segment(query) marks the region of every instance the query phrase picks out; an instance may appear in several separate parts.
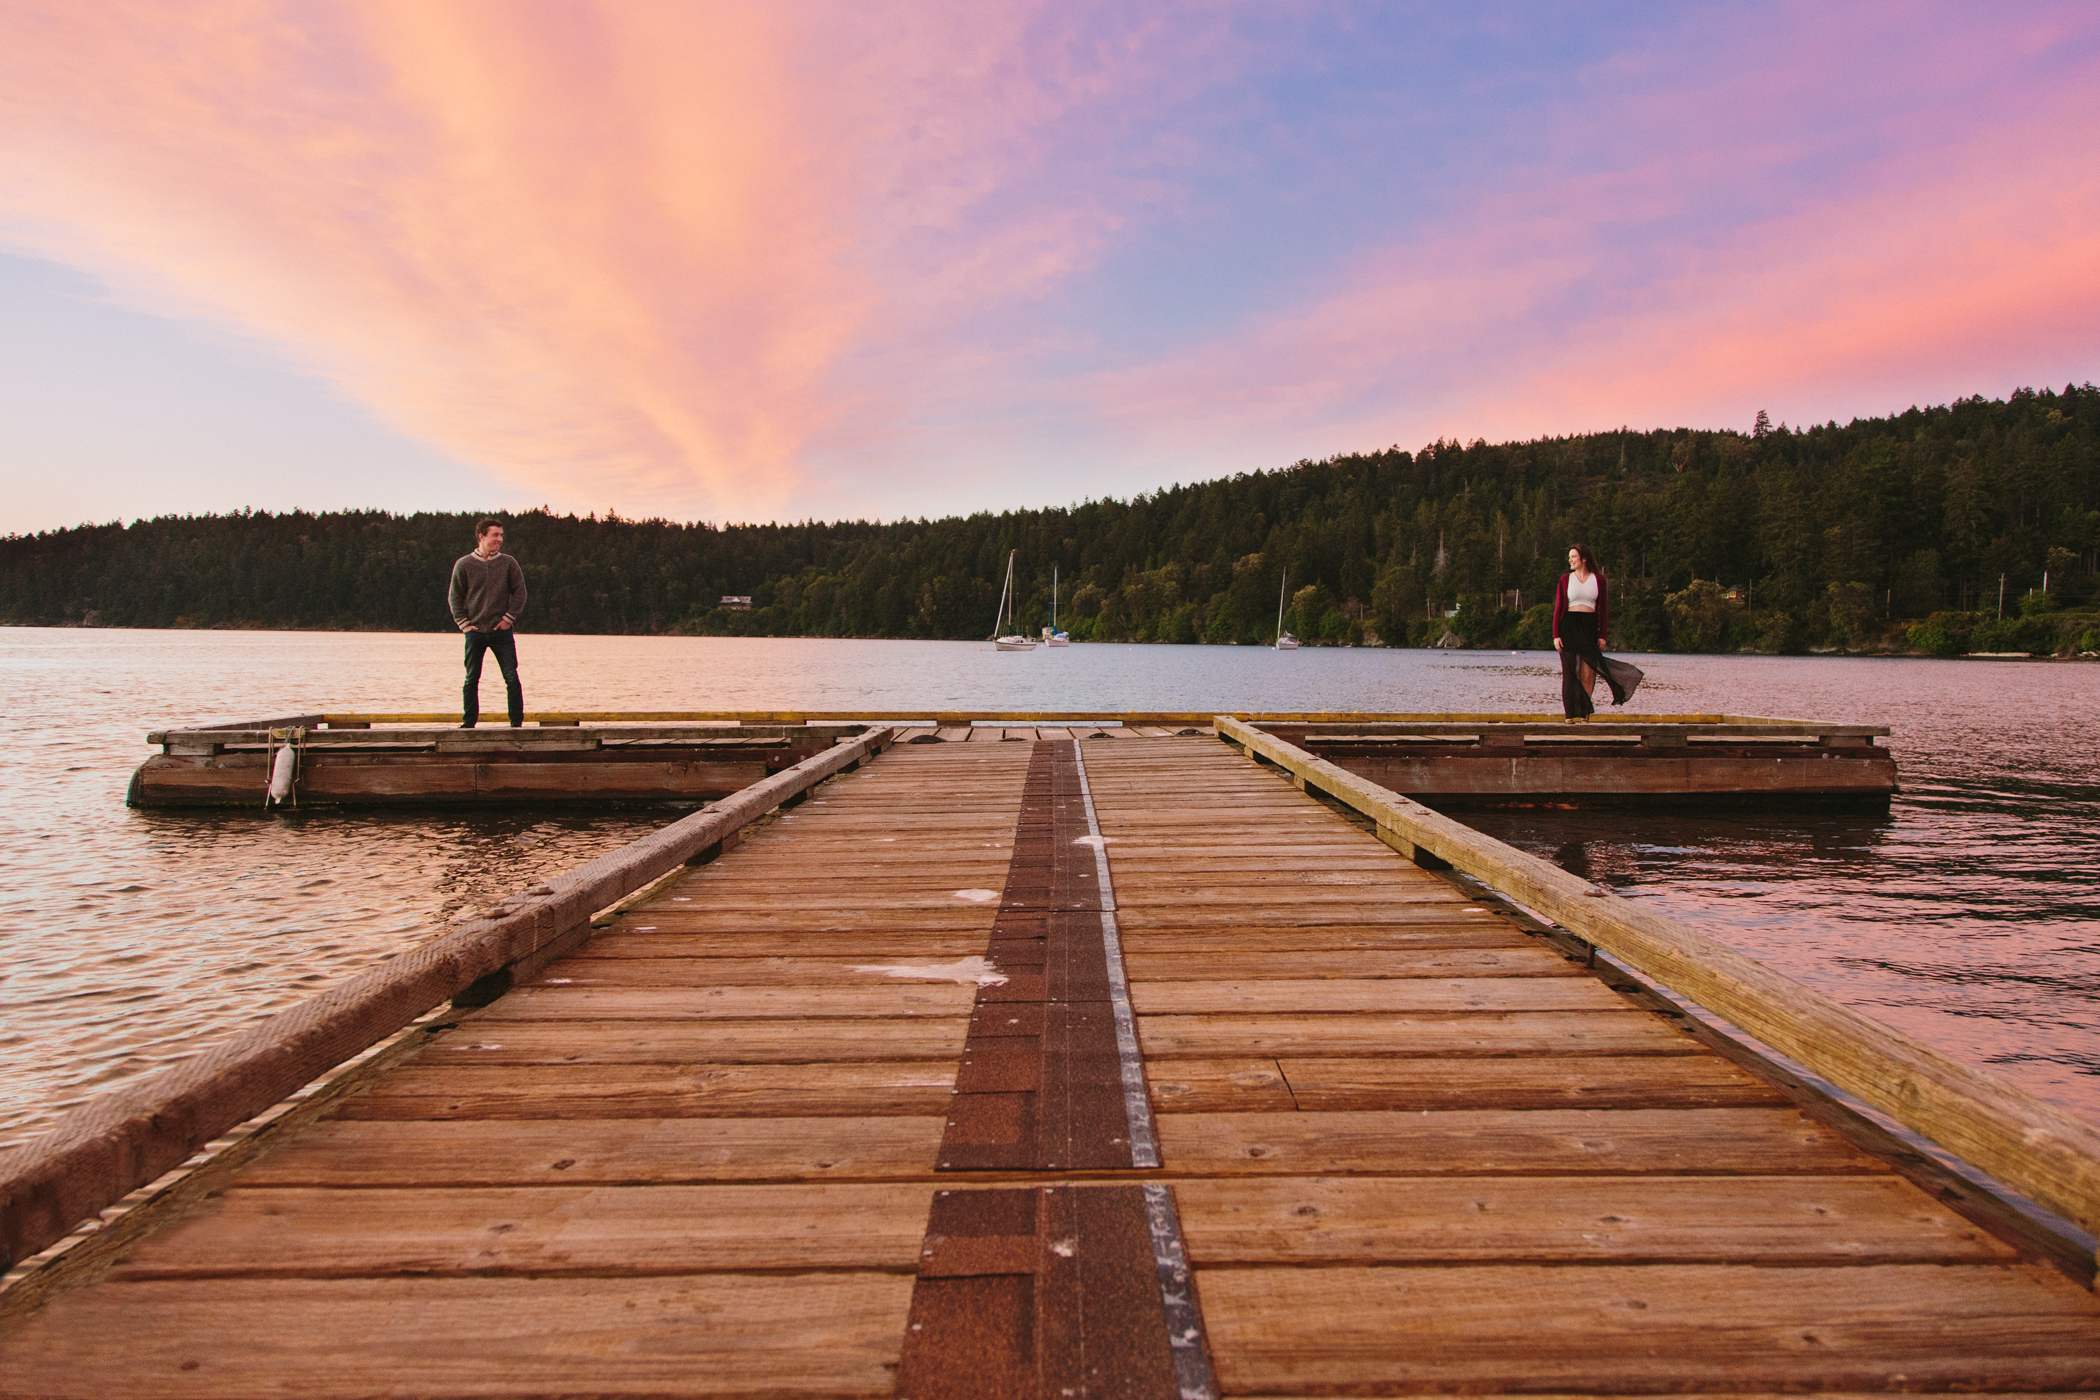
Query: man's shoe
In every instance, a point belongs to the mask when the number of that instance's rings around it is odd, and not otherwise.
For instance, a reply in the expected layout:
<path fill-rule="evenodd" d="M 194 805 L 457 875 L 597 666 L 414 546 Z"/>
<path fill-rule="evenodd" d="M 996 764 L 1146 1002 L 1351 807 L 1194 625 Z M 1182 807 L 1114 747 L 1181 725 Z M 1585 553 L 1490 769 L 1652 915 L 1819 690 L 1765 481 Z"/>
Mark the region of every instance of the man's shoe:
<path fill-rule="evenodd" d="M 473 729 L 477 727 L 477 721 L 466 721 L 461 723 L 458 727 L 462 729 Z"/>

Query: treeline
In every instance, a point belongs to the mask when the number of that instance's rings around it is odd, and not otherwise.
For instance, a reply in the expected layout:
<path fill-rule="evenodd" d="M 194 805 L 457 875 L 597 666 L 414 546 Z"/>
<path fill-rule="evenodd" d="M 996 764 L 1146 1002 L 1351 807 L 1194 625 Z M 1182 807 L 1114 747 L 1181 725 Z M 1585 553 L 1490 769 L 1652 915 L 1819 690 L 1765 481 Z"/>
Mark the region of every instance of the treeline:
<path fill-rule="evenodd" d="M 1060 621 L 1077 640 L 1256 643 L 1274 636 L 1281 580 L 1288 574 L 1285 625 L 1309 642 L 1403 645 L 1546 645 L 1547 605 L 1571 540 L 1589 543 L 1613 582 L 1613 645 L 1628 649 L 2067 650 L 2100 646 L 2093 607 L 2100 551 L 2100 390 L 2089 383 L 1799 429 L 1617 431 L 1505 444 L 1439 442 L 1415 454 L 1391 448 L 1078 506 L 933 521 L 720 525 L 498 512 L 529 577 L 528 631 L 975 639 L 990 634 L 1009 551 L 1018 551 L 1019 617 L 1029 631 L 1048 619 L 1053 565 L 1060 575 Z M 78 528 L 0 539 L 0 620 L 11 624 L 449 630 L 443 592 L 452 561 L 472 545 L 472 515 L 243 512 Z M 723 595 L 751 595 L 749 611 L 723 609 Z"/>

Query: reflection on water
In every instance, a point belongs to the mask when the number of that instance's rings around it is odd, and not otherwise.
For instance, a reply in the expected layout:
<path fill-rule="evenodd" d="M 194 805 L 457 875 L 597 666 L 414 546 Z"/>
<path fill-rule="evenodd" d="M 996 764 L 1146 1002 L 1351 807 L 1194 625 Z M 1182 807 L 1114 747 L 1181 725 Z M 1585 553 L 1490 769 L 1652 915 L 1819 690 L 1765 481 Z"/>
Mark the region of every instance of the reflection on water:
<path fill-rule="evenodd" d="M 331 814 L 135 813 L 121 803 L 149 727 L 315 710 L 456 709 L 457 638 L 429 635 L 134 632 L 0 629 L 0 962 L 0 1144 L 20 1140 L 93 1092 L 195 1053 L 272 1010 L 431 937 L 454 915 L 613 848 L 679 814 L 675 811 Z M 1874 1015 L 2100 1121 L 2100 842 L 2092 819 L 2100 789 L 2100 746 L 2090 742 L 2100 671 L 2096 666 L 1739 657 L 1649 657 L 1637 711 L 1801 715 L 1892 725 L 1904 790 L 1885 817 L 1817 811 L 1528 811 L 1464 814 L 1483 829 L 1659 907 Z M 1558 672 L 1542 655 L 1097 645 L 1007 655 L 966 643 L 523 636 L 519 643 L 529 706 L 595 709 L 1070 709 L 1538 711 L 1557 709 Z"/>
<path fill-rule="evenodd" d="M 8 864 L 42 869 L 57 879 L 42 890 L 13 889 L 0 899 L 8 915 L 5 1030 L 0 1032 L 0 1118 L 17 1133 L 113 1083 L 173 1062 L 330 982 L 424 942 L 451 917 L 477 910 L 553 871 L 578 863 L 659 826 L 663 817 L 444 813 L 335 816 L 315 812 L 274 815 L 129 813 L 120 868 L 102 864 L 74 827 L 38 831 Z"/>

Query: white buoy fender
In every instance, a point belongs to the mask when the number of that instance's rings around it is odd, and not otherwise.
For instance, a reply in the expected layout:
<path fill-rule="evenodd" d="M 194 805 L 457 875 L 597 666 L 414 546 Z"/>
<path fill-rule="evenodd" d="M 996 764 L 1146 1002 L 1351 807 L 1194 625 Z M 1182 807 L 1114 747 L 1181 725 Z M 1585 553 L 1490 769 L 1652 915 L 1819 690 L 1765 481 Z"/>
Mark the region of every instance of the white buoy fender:
<path fill-rule="evenodd" d="M 269 799 L 273 802 L 282 802 L 292 792 L 296 755 L 293 745 L 287 744 L 276 752 L 272 763 L 268 789 Z"/>

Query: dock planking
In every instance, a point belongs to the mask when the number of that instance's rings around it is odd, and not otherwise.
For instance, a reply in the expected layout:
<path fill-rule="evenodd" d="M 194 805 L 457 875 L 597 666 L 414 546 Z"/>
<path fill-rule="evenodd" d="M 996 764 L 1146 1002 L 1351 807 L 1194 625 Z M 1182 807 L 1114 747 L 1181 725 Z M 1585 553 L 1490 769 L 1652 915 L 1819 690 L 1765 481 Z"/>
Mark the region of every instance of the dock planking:
<path fill-rule="evenodd" d="M 104 1277 L 8 1323 L 0 1338 L 0 1395 L 888 1395 L 982 1394 L 987 1377 L 1085 1394 L 1169 1394 L 1158 1348 L 1100 1351 L 1141 1387 L 1087 1368 L 1073 1300 L 1120 1298 L 1114 1316 L 1133 1317 L 1131 1275 L 1067 1269 L 1058 1250 L 1082 1239 L 1149 1270 L 1150 1250 L 1130 1241 L 1137 1183 L 1169 1186 L 1215 1388 L 1225 1394 L 2080 1390 L 2100 1387 L 2100 1308 L 2088 1290 L 1929 1195 L 1881 1157 L 1448 881 L 1417 868 L 1277 774 L 1203 738 L 1131 735 L 1108 743 L 977 726 L 955 743 L 900 746 L 748 833 L 736 848 L 665 883 L 576 952 L 487 1007 L 444 1018 L 415 1052 L 123 1255 Z M 1107 861 L 1162 1169 L 942 1172 L 937 1165 L 1037 744 L 1079 745 Z M 1004 1353 L 942 1390 L 944 1351 L 963 1364 L 997 1327 L 1039 1338 L 1066 1371 L 1029 1370 Z"/>

